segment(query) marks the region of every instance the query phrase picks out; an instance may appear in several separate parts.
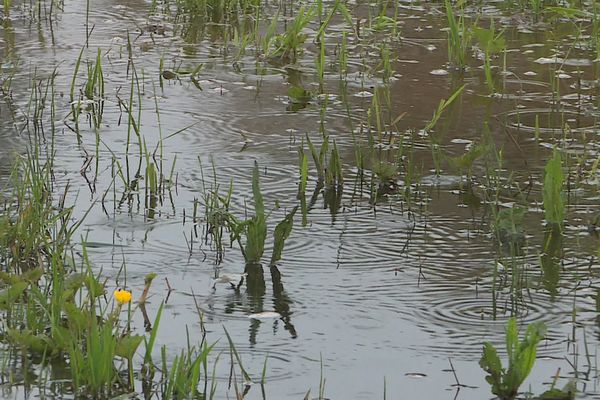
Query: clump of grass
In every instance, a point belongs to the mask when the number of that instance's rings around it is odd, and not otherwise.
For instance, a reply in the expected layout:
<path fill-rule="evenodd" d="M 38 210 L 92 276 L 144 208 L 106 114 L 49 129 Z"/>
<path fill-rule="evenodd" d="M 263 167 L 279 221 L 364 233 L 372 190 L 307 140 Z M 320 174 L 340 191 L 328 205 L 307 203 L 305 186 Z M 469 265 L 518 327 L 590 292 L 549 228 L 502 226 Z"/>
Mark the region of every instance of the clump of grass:
<path fill-rule="evenodd" d="M 163 361 L 162 363 L 163 381 L 161 385 L 161 398 L 186 399 L 203 397 L 198 389 L 201 379 L 202 368 L 206 366 L 208 357 L 215 344 L 209 346 L 205 341 L 198 349 L 194 346 L 190 347 L 186 350 L 182 350 L 180 354 L 176 356 L 169 367 L 167 362 L 166 355 L 167 350 L 165 346 L 162 347 L 161 352 Z"/>
<path fill-rule="evenodd" d="M 330 147 L 329 136 L 324 134 L 323 136 L 323 140 L 319 149 L 313 144 L 308 135 L 306 137 L 307 144 L 317 171 L 318 183 L 327 187 L 332 188 L 343 186 L 343 175 L 341 162 L 338 148 L 334 139 L 333 146 L 330 152 L 329 147 Z"/>
<path fill-rule="evenodd" d="M 9 18 L 10 14 L 11 2 L 11 0 L 3 0 L 3 6 L 4 18 Z"/>
<path fill-rule="evenodd" d="M 451 66 L 458 70 L 464 70 L 467 65 L 467 59 L 471 43 L 471 30 L 466 24 L 464 16 L 460 15 L 457 19 L 454 15 L 454 10 L 451 4 L 450 0 L 445 0 L 446 13 L 448 24 L 448 37 L 447 41 L 448 45 L 448 58 Z"/>
<path fill-rule="evenodd" d="M 529 374 L 535 364 L 537 346 L 540 340 L 544 337 L 546 329 L 544 323 L 533 323 L 528 326 L 525 334 L 521 342 L 519 339 L 519 333 L 517 327 L 516 320 L 513 316 L 508 323 L 506 333 L 506 348 L 508 356 L 508 369 L 503 368 L 501 361 L 497 354 L 497 350 L 490 342 L 484 343 L 483 354 L 480 361 L 480 365 L 488 375 L 486 377 L 486 381 L 491 385 L 492 393 L 496 395 L 503 400 L 511 400 L 516 398 L 519 388 Z"/>
<path fill-rule="evenodd" d="M 9 194 L 9 198 L 4 204 L 4 209 L 0 216 L 0 258 L 5 266 L 4 270 L 11 273 L 22 273 L 34 268 L 49 264 L 53 253 L 63 254 L 77 225 L 68 226 L 67 222 L 72 210 L 61 202 L 56 208 L 52 196 L 51 169 L 49 163 L 42 163 L 37 153 L 30 153 L 25 157 L 17 157 L 10 181 L 12 190 Z"/>
<path fill-rule="evenodd" d="M 303 5 L 298 11 L 295 18 L 285 31 L 285 33 L 272 37 L 272 44 L 273 50 L 268 50 L 267 56 L 274 55 L 282 60 L 294 63 L 297 59 L 307 38 L 306 34 L 301 31 L 311 22 L 317 11 L 316 5 L 306 9 Z"/>
<path fill-rule="evenodd" d="M 521 247 L 525 240 L 525 236 L 523 226 L 523 220 L 527 209 L 520 207 L 509 207 L 501 210 L 495 214 L 495 218 L 493 226 L 496 236 L 501 243 L 515 250 Z"/>
<path fill-rule="evenodd" d="M 565 209 L 563 188 L 564 184 L 564 175 L 562 169 L 562 159 L 560 154 L 556 148 L 553 152 L 553 157 L 547 163 L 545 167 L 543 194 L 543 201 L 546 221 L 552 224 L 561 225 L 563 222 L 565 214 Z"/>
<path fill-rule="evenodd" d="M 398 174 L 398 164 L 392 163 L 382 160 L 377 160 L 371 167 L 373 173 L 377 179 L 378 183 L 377 194 L 380 195 L 388 193 L 392 193 L 395 189 L 396 185 L 395 181 Z"/>
<path fill-rule="evenodd" d="M 484 68 L 486 83 L 489 89 L 492 94 L 495 90 L 494 80 L 492 75 L 491 60 L 492 57 L 505 49 L 505 41 L 503 35 L 503 31 L 496 33 L 493 20 L 492 20 L 489 28 L 474 28 L 474 35 L 477 40 L 479 48 L 484 52 Z"/>
<path fill-rule="evenodd" d="M 249 265 L 260 264 L 264 251 L 267 234 L 267 215 L 265 211 L 263 196 L 260 189 L 258 164 L 255 162 L 252 181 L 252 190 L 254 202 L 254 216 L 245 220 L 240 220 L 231 214 L 228 217 L 228 226 L 231 233 L 231 242 L 236 241 L 239 245 L 246 263 Z M 271 257 L 271 265 L 274 265 L 281 257 L 285 241 L 291 232 L 293 224 L 293 219 L 298 207 L 294 207 L 275 228 L 273 253 Z"/>
<path fill-rule="evenodd" d="M 466 152 L 459 156 L 453 157 L 448 157 L 448 162 L 451 167 L 462 174 L 462 173 L 466 173 L 468 181 L 470 181 L 472 177 L 472 172 L 474 163 L 479 159 L 483 157 L 488 154 L 490 150 L 489 146 L 482 144 L 474 144 L 468 148 Z"/>
<path fill-rule="evenodd" d="M 228 222 L 230 213 L 229 208 L 233 190 L 233 181 L 230 181 L 227 191 L 223 194 L 220 191 L 220 187 L 217 182 L 216 171 L 213 163 L 213 183 L 211 187 L 207 189 L 203 183 L 203 193 L 202 197 L 205 210 L 204 211 L 205 219 L 204 240 L 207 244 L 210 238 L 216 254 L 215 259 L 215 264 L 220 264 L 223 260 L 226 244 L 225 246 L 224 235 L 228 227 Z"/>
<path fill-rule="evenodd" d="M 50 162 L 40 163 L 39 147 L 35 146 L 28 154 L 27 158 L 18 158 L 11 182 L 11 190 L 1 217 L 0 232 L 2 254 L 0 279 L 4 288 L 0 292 L 0 309 L 6 310 L 0 329 L 0 334 L 11 346 L 21 348 L 36 356 L 45 359 L 69 358 L 71 379 L 77 392 L 84 395 L 101 396 L 122 392 L 129 384 L 121 379 L 119 372 L 115 365 L 115 359 L 121 358 L 130 361 L 142 340 L 142 336 L 132 335 L 119 327 L 119 317 L 120 305 L 114 308 L 114 312 L 106 314 L 107 307 L 102 304 L 105 286 L 90 270 L 85 244 L 82 251 L 83 257 L 82 272 L 75 272 L 76 267 L 71 255 L 71 236 L 81 222 L 70 225 L 71 208 L 65 206 L 66 191 L 57 204 L 54 200 Z"/>
<path fill-rule="evenodd" d="M 233 239 L 239 242 L 242 253 L 247 264 L 259 264 L 262 257 L 267 234 L 267 224 L 263 198 L 260 190 L 258 164 L 255 162 L 252 178 L 252 188 L 255 215 L 246 221 L 238 221 L 232 218 L 230 220 L 230 226 L 232 231 Z M 242 236 L 245 236 L 245 244 L 242 244 Z"/>

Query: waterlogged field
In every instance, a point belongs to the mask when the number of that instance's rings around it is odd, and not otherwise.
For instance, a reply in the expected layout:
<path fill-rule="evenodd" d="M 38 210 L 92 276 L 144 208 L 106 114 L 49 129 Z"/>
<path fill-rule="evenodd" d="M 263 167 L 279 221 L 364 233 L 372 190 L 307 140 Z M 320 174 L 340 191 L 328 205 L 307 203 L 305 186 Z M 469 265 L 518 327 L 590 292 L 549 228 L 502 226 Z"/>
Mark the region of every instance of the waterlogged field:
<path fill-rule="evenodd" d="M 403 2 L 211 0 L 113 1 L 4 0 L 0 7 L 0 253 L 0 377 L 3 398 L 373 399 L 378 398 L 468 399 L 534 397 L 550 399 L 599 398 L 600 292 L 600 5 L 594 1 Z"/>

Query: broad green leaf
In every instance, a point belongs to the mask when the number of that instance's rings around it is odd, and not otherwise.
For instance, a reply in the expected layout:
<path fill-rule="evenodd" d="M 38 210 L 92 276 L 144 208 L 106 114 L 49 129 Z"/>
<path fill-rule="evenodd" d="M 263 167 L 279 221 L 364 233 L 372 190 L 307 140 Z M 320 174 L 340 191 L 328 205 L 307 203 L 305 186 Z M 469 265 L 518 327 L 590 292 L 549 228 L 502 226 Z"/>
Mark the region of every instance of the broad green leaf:
<path fill-rule="evenodd" d="M 252 188 L 255 206 L 255 210 L 256 216 L 264 216 L 264 204 L 262 195 L 260 190 L 259 177 L 259 169 L 258 164 L 255 160 L 253 171 L 252 180 Z"/>
<path fill-rule="evenodd" d="M 490 342 L 484 343 L 483 354 L 479 362 L 482 369 L 487 372 L 486 381 L 492 385 L 492 392 L 495 394 L 500 395 L 501 392 L 502 376 L 504 372 L 502 365 L 495 348 Z"/>
<path fill-rule="evenodd" d="M 308 103 L 312 98 L 312 93 L 299 86 L 291 86 L 288 90 L 288 97 L 292 103 L 297 103 L 301 104 Z"/>
<path fill-rule="evenodd" d="M 89 294 L 91 298 L 95 298 L 101 296 L 105 293 L 105 288 L 103 284 L 101 283 L 90 273 L 85 278 L 85 284 Z"/>
<path fill-rule="evenodd" d="M 116 346 L 115 355 L 131 360 L 145 336 L 139 335 L 127 335 L 120 338 Z"/>
<path fill-rule="evenodd" d="M 518 348 L 519 342 L 518 333 L 518 329 L 516 323 L 516 318 L 512 317 L 508 321 L 506 333 L 506 347 L 509 360 L 511 364 L 516 356 L 516 352 Z"/>
<path fill-rule="evenodd" d="M 318 180 L 322 182 L 324 179 L 324 168 L 322 164 L 318 153 L 317 152 L 315 147 L 311 141 L 307 133 L 306 137 L 308 146 L 310 151 L 317 170 L 318 178 Z"/>
<path fill-rule="evenodd" d="M 30 351 L 39 354 L 45 354 L 48 356 L 53 356 L 57 354 L 56 349 L 51 339 L 45 335 L 36 335 L 28 330 L 19 331 L 15 329 L 9 329 L 8 334 L 9 340 L 24 347 Z"/>
<path fill-rule="evenodd" d="M 563 192 L 564 176 L 562 170 L 562 160 L 559 152 L 555 149 L 553 154 L 553 158 L 548 161 L 545 167 L 544 183 L 543 190 L 543 202 L 546 220 L 551 223 L 558 224 L 563 224 L 565 208 L 563 198 Z"/>
<path fill-rule="evenodd" d="M 284 246 L 285 241 L 289 236 L 292 230 L 293 226 L 293 218 L 298 208 L 296 205 L 285 217 L 276 227 L 274 233 L 274 244 L 272 256 L 270 261 L 270 265 L 275 265 L 276 262 L 280 260 Z"/>
<path fill-rule="evenodd" d="M 85 313 L 72 302 L 65 301 L 62 306 L 63 311 L 66 315 L 68 321 L 71 328 L 80 331 L 84 331 L 89 324 L 89 318 L 91 318 L 89 314 Z"/>

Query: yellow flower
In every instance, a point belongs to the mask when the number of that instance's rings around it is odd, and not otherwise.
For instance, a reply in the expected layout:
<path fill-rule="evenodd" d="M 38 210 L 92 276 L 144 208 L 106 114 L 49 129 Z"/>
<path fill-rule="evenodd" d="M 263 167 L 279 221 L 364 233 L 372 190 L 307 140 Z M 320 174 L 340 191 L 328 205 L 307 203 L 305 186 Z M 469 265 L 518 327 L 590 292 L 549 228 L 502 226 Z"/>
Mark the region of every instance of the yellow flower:
<path fill-rule="evenodd" d="M 114 291 L 114 297 L 115 299 L 120 305 L 125 304 L 130 302 L 132 298 L 132 293 L 129 291 L 119 288 L 118 289 Z"/>

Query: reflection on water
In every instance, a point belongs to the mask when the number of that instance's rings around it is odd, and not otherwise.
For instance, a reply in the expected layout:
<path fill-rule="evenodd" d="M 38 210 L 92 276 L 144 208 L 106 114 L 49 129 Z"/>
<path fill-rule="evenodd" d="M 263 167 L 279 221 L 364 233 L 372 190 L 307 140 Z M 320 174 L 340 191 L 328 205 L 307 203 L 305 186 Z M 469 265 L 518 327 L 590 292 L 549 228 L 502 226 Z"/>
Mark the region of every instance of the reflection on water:
<path fill-rule="evenodd" d="M 560 275 L 562 254 L 563 238 L 561 227 L 550 223 L 545 230 L 543 252 L 540 258 L 540 263 L 543 273 L 543 278 L 544 286 L 553 298 L 557 293 L 557 288 L 560 281 Z"/>

